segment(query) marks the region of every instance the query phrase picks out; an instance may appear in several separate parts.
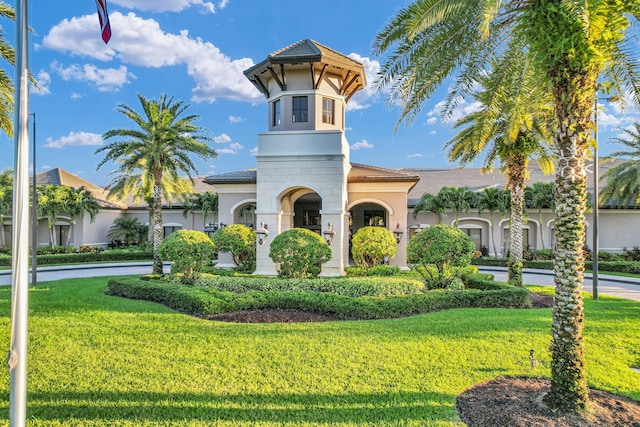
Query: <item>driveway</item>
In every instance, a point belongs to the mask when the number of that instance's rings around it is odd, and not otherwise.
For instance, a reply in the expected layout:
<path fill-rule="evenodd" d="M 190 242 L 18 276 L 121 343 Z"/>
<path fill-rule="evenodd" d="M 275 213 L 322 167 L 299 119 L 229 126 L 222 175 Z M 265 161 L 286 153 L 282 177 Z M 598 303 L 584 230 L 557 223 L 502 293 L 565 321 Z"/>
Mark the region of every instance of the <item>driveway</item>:
<path fill-rule="evenodd" d="M 68 278 L 76 278 L 102 276 L 147 274 L 151 272 L 151 262 L 137 262 L 132 263 L 97 264 L 38 267 L 37 281 L 43 282 Z M 640 301 L 640 279 L 606 275 L 601 273 L 598 277 L 598 289 L 599 295 L 608 295 L 632 300 Z M 526 284 L 550 286 L 554 286 L 553 273 L 547 270 L 523 269 L 523 279 Z M 497 281 L 507 281 L 507 269 L 500 267 L 481 267 L 479 271 L 494 274 Z M 10 285 L 12 281 L 10 270 L 0 270 L 0 285 Z M 584 290 L 592 293 L 592 274 L 585 274 Z M 168 272 L 169 266 L 165 264 L 165 272 Z"/>

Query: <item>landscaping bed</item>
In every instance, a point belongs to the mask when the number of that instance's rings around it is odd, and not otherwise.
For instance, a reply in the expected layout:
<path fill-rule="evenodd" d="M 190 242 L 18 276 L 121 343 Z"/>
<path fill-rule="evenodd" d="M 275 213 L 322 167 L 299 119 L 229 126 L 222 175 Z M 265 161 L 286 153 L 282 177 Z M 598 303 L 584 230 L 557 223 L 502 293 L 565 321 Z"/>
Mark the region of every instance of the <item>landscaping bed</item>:
<path fill-rule="evenodd" d="M 480 276 L 473 281 L 474 289 L 454 290 L 435 290 L 417 293 L 410 286 L 403 295 L 389 289 L 388 278 L 349 278 L 322 279 L 323 286 L 318 286 L 318 279 L 300 279 L 288 282 L 278 278 L 220 278 L 215 286 L 190 286 L 158 280 L 145 280 L 129 277 L 111 279 L 108 283 L 107 295 L 151 301 L 163 304 L 170 308 L 198 316 L 209 318 L 214 316 L 237 312 L 267 312 L 271 318 L 275 318 L 277 312 L 293 312 L 326 316 L 336 319 L 352 319 L 356 320 L 396 318 L 454 308 L 526 308 L 531 307 L 530 292 L 526 289 L 503 285 L 484 279 Z M 370 296 L 371 291 L 376 294 L 375 289 L 383 289 L 393 297 Z M 359 288 L 355 287 L 346 295 L 335 293 L 350 288 L 349 283 L 360 284 Z M 246 283 L 242 287 L 236 282 L 223 287 L 219 284 L 227 280 L 231 283 L 240 281 Z M 404 290 L 406 283 L 401 281 L 391 281 Z M 249 290 L 258 287 L 277 290 Z M 241 289 L 235 292 L 219 288 Z M 318 289 L 331 289 L 324 292 Z M 366 279 L 368 286 L 362 284 Z M 354 290 L 360 288 L 360 294 Z M 304 316 L 297 314 L 298 319 Z"/>

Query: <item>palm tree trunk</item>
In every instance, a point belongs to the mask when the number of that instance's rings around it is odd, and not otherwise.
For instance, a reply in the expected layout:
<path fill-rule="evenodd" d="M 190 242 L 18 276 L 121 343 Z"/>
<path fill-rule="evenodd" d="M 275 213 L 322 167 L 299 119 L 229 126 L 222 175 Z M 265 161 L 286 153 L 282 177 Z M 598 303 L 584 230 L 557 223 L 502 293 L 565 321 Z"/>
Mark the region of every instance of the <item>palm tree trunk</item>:
<path fill-rule="evenodd" d="M 566 103 L 556 103 L 558 127 L 555 140 L 559 155 L 556 174 L 554 272 L 556 291 L 553 313 L 551 354 L 551 388 L 543 400 L 553 409 L 565 412 L 585 413 L 589 410 L 588 387 L 585 370 L 583 335 L 584 315 L 582 295 L 584 275 L 584 247 L 586 234 L 585 217 L 587 202 L 587 180 L 585 164 L 587 157 L 594 92 L 585 91 L 584 88 L 595 88 L 595 76 L 576 74 L 572 76 L 557 79 L 554 83 L 554 98 L 567 99 Z M 571 105 L 571 111 L 561 111 L 562 105 Z"/>
<path fill-rule="evenodd" d="M 523 261 L 523 246 L 522 229 L 524 198 L 524 191 L 528 161 L 527 156 L 521 153 L 514 153 L 509 155 L 507 162 L 507 180 L 510 193 L 510 238 L 508 266 L 508 283 L 515 286 L 523 287 L 522 271 Z"/>
<path fill-rule="evenodd" d="M 156 173 L 155 180 L 152 211 L 153 221 L 153 274 L 163 274 L 163 264 L 159 254 L 159 248 L 164 236 L 163 237 L 162 218 L 162 198 L 161 173 L 159 178 Z"/>
<path fill-rule="evenodd" d="M 540 230 L 540 236 L 542 248 L 543 250 L 546 249 L 545 246 L 544 237 L 543 222 L 543 218 L 542 213 L 541 211 L 539 216 Z"/>
<path fill-rule="evenodd" d="M 496 257 L 498 253 L 497 250 L 495 236 L 495 227 L 494 220 L 493 216 L 494 216 L 493 212 L 490 213 L 490 218 L 491 222 L 490 225 L 492 240 L 493 248 L 493 252 Z"/>

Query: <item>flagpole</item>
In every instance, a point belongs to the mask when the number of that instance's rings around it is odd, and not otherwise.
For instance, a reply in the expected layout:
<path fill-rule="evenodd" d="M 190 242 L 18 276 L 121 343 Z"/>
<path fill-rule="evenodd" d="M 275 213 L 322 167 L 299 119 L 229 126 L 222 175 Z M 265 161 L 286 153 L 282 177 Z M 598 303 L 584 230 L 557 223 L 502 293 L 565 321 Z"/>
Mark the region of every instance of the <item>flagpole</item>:
<path fill-rule="evenodd" d="M 29 151 L 28 123 L 29 111 L 29 79 L 27 63 L 28 51 L 28 35 L 27 0 L 16 1 L 15 16 L 15 39 L 16 43 L 15 56 L 15 101 L 16 105 L 14 117 L 14 182 L 12 228 L 12 292 L 11 315 L 11 339 L 8 360 L 10 375 L 10 427 L 22 427 L 26 424 L 27 390 L 27 336 L 28 314 L 28 279 L 29 219 Z"/>

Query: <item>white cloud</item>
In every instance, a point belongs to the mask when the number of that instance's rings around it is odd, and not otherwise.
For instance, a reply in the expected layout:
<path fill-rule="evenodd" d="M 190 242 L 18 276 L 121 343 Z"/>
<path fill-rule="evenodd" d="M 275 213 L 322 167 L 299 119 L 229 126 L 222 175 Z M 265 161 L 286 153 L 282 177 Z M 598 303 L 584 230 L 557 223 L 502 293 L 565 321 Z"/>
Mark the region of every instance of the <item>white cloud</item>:
<path fill-rule="evenodd" d="M 373 83 L 380 69 L 380 65 L 379 61 L 364 57 L 356 53 L 352 53 L 346 56 L 363 64 L 367 81 L 367 86 L 356 93 L 349 101 L 347 105 L 347 111 L 354 111 L 369 108 L 371 104 L 367 102 L 372 98 L 376 96 L 376 92 Z"/>
<path fill-rule="evenodd" d="M 423 155 L 419 153 L 414 153 L 416 154 L 410 154 L 405 157 L 409 158 L 419 158 L 423 157 Z"/>
<path fill-rule="evenodd" d="M 103 141 L 102 136 L 98 134 L 86 132 L 72 132 L 67 135 L 55 140 L 51 138 L 47 138 L 44 146 L 48 148 L 64 148 L 70 146 L 97 146 L 102 145 Z"/>
<path fill-rule="evenodd" d="M 351 145 L 351 149 L 353 150 L 368 149 L 374 148 L 374 145 L 369 143 L 366 140 L 362 139 L 364 140 L 355 143 Z"/>
<path fill-rule="evenodd" d="M 234 116 L 230 115 L 228 118 L 229 122 L 232 124 L 236 124 L 242 122 L 244 119 L 242 117 L 238 116 Z"/>
<path fill-rule="evenodd" d="M 228 146 L 230 147 L 224 148 L 216 149 L 217 154 L 238 154 L 238 152 L 244 148 L 241 144 L 237 143 L 233 143 Z"/>
<path fill-rule="evenodd" d="M 221 0 L 219 3 L 218 7 L 221 9 L 224 9 L 228 4 L 229 0 Z"/>
<path fill-rule="evenodd" d="M 84 97 L 84 95 L 80 93 L 74 92 L 72 92 L 70 97 L 72 98 L 70 99 L 79 99 Z"/>
<path fill-rule="evenodd" d="M 258 155 L 258 148 L 257 146 L 255 147 L 250 150 L 250 154 L 254 156 Z"/>
<path fill-rule="evenodd" d="M 482 107 L 482 102 L 476 101 L 470 103 L 465 99 L 461 100 L 448 118 L 441 120 L 445 123 L 454 123 L 458 120 L 474 112 L 479 111 Z M 432 110 L 427 113 L 427 123 L 434 118 L 437 120 L 437 118 L 442 116 L 446 101 L 441 101 L 436 104 Z"/>
<path fill-rule="evenodd" d="M 50 94 L 51 77 L 49 73 L 43 70 L 41 70 L 35 77 L 38 86 L 36 87 L 32 84 L 29 86 L 31 87 L 30 92 L 35 95 L 46 95 Z"/>
<path fill-rule="evenodd" d="M 230 136 L 224 133 L 217 136 L 213 137 L 213 142 L 218 143 L 227 143 L 232 141 L 230 140 L 232 140 Z"/>
<path fill-rule="evenodd" d="M 436 124 L 438 122 L 438 118 L 434 116 L 427 118 L 426 124 L 431 125 Z"/>
<path fill-rule="evenodd" d="M 201 0 L 120 0 L 110 0 L 110 3 L 131 9 L 135 9 L 144 11 L 159 12 L 179 12 L 192 6 L 201 6 L 206 12 L 215 13 L 215 7 L 213 3 Z M 219 6 L 222 8 L 227 5 L 225 1 L 223 6 Z"/>
<path fill-rule="evenodd" d="M 108 45 L 103 43 L 96 28 L 97 14 L 65 19 L 53 27 L 43 39 L 42 45 L 37 46 L 103 61 L 118 60 L 127 65 L 154 68 L 181 65 L 186 66 L 188 75 L 194 79 L 192 100 L 196 102 L 214 102 L 218 98 L 256 103 L 265 101 L 263 97 L 244 75 L 242 71 L 255 64 L 249 57 L 233 60 L 225 55 L 214 45 L 201 39 L 190 37 L 188 31 L 184 30 L 177 34 L 164 32 L 157 21 L 150 19 L 144 19 L 131 12 L 125 15 L 119 12 L 111 13 L 110 19 L 113 35 Z"/>
<path fill-rule="evenodd" d="M 129 78 L 136 78 L 133 74 L 128 72 L 126 66 L 120 66 L 118 69 L 112 68 L 101 69 L 93 65 L 87 64 L 81 66 L 76 64 L 65 67 L 55 62 L 51 66 L 56 73 L 66 81 L 74 80 L 75 81 L 84 81 L 92 83 L 97 87 L 99 91 L 118 91 L 124 85 L 130 82 Z"/>

